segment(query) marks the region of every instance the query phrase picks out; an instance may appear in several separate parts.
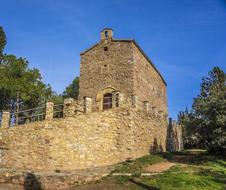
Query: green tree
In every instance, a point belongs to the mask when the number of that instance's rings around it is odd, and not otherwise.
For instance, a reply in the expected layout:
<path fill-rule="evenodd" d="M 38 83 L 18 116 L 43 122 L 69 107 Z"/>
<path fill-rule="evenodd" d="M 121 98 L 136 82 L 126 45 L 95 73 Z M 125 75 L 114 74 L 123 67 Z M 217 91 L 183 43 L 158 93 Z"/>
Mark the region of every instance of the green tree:
<path fill-rule="evenodd" d="M 57 94 L 57 93 L 53 91 L 51 97 L 50 96 L 49 101 L 53 102 L 55 105 L 63 104 L 64 100 L 63 96 L 61 94 Z"/>
<path fill-rule="evenodd" d="M 3 55 L 3 51 L 6 44 L 6 40 L 7 42 L 6 38 L 5 31 L 4 33 L 3 27 L 0 26 L 0 63 Z"/>
<path fill-rule="evenodd" d="M 201 123 L 200 130 L 202 133 L 202 141 L 208 146 L 209 150 L 214 152 L 219 151 L 226 145 L 226 87 L 226 75 L 223 70 L 218 67 L 214 67 L 212 71 L 210 71 L 208 77 L 204 78 L 201 87 L 200 93 L 196 99 L 195 97 L 193 104 L 193 108 L 195 116 Z"/>
<path fill-rule="evenodd" d="M 45 85 L 42 81 L 41 75 L 38 69 L 29 69 L 27 60 L 22 58 L 18 58 L 13 55 L 4 55 L 2 61 L 0 65 L 0 97 L 1 99 L 0 110 L 5 109 L 15 110 L 17 108 L 18 111 L 19 106 L 25 108 L 29 108 L 38 106 L 41 102 L 45 101 L 51 97 L 52 91 L 51 87 L 49 85 Z"/>
<path fill-rule="evenodd" d="M 199 129 L 200 125 L 199 120 L 196 119 L 193 112 L 189 112 L 187 108 L 186 109 L 185 111 L 181 111 L 178 116 L 178 122 L 184 127 L 182 127 L 183 145 L 185 149 L 196 148 L 206 148 L 206 147 L 201 141 L 200 131 Z"/>
<path fill-rule="evenodd" d="M 207 148 L 211 152 L 217 152 L 219 153 L 226 149 L 226 75 L 223 70 L 218 67 L 214 67 L 208 74 L 208 76 L 204 78 L 201 85 L 200 94 L 195 98 L 193 103 L 191 112 L 186 115 L 186 114 L 181 117 L 181 113 L 179 119 L 184 125 L 185 133 L 186 137 L 190 143 L 194 143 L 196 141 L 199 145 Z M 190 137 L 196 136 L 195 140 Z"/>
<path fill-rule="evenodd" d="M 70 85 L 66 87 L 65 91 L 63 93 L 63 97 L 66 98 L 71 97 L 76 99 L 78 98 L 79 90 L 79 77 L 75 77 L 75 78 Z"/>

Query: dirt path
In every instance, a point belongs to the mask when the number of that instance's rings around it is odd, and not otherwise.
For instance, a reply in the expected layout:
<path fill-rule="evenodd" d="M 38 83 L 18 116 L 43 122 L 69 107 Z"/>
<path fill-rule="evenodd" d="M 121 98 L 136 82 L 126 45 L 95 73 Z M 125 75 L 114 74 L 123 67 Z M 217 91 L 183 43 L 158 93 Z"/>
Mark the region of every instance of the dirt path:
<path fill-rule="evenodd" d="M 146 172 L 156 173 L 160 173 L 169 169 L 173 166 L 177 165 L 177 163 L 170 162 L 166 161 L 168 162 L 163 162 L 147 166 L 145 169 Z"/>
<path fill-rule="evenodd" d="M 160 173 L 168 170 L 172 167 L 176 165 L 180 165 L 181 167 L 185 167 L 188 165 L 180 162 L 177 162 L 177 160 L 174 160 L 170 162 L 168 161 L 163 162 L 154 164 L 152 165 L 147 166 L 145 169 L 146 172 L 156 173 Z"/>

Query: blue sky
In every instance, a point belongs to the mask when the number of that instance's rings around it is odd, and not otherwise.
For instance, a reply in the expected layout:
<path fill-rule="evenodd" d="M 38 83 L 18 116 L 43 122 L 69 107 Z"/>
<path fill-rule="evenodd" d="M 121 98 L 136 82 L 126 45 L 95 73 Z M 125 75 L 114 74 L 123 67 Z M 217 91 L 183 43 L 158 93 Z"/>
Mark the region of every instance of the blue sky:
<path fill-rule="evenodd" d="M 169 111 L 169 115 L 175 118 L 179 111 L 191 106 L 193 98 L 199 93 L 199 87 L 202 79 L 213 66 L 220 66 L 225 72 L 226 68 L 226 0 L 152 0 L 1 0 L 0 23 L 4 28 L 7 34 L 8 42 L 5 52 L 14 54 L 18 56 L 27 58 L 31 67 L 39 68 L 43 76 L 43 80 L 51 85 L 56 92 L 61 93 L 74 77 L 79 75 L 80 52 L 99 41 L 99 34 L 100 30 L 106 27 L 110 27 L 114 29 L 114 38 L 135 38 L 136 40 L 163 75 L 167 83 Z"/>

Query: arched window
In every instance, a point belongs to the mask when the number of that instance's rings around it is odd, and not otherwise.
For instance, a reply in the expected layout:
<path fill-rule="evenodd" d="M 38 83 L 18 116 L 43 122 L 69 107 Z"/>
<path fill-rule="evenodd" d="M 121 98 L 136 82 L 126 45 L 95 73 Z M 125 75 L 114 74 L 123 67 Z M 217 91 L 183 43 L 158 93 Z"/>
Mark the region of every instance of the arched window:
<path fill-rule="evenodd" d="M 106 93 L 105 95 L 104 93 L 103 100 L 103 110 L 111 109 L 112 107 L 112 93 Z"/>

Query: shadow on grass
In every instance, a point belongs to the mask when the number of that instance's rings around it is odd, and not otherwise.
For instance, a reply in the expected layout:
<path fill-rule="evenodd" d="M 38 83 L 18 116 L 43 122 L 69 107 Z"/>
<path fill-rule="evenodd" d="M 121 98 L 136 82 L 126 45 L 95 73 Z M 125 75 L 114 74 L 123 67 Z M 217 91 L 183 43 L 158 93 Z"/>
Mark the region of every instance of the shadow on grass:
<path fill-rule="evenodd" d="M 143 183 L 135 181 L 134 179 L 129 179 L 130 182 L 144 189 L 145 190 L 161 190 L 158 188 L 149 186 Z"/>
<path fill-rule="evenodd" d="M 188 151 L 183 151 L 181 152 L 176 152 L 172 153 L 168 152 L 157 153 L 160 155 L 164 158 L 168 160 L 168 161 L 181 163 L 184 164 L 193 164 L 197 165 L 202 163 L 211 161 L 216 162 L 217 159 L 222 159 L 222 157 L 218 157 L 213 155 L 210 155 L 206 152 L 200 152 L 194 151 L 196 152 Z M 220 164 L 225 167 L 225 164 L 223 163 L 218 163 Z"/>
<path fill-rule="evenodd" d="M 207 169 L 203 169 L 197 173 L 199 174 L 197 175 L 203 176 L 207 176 L 207 175 L 212 177 L 215 182 L 222 184 L 226 184 L 226 174 L 223 173 L 225 172 L 210 171 L 212 170 Z"/>
<path fill-rule="evenodd" d="M 225 168 L 226 168 L 226 164 L 221 161 L 217 160 L 216 162 L 221 166 Z"/>

